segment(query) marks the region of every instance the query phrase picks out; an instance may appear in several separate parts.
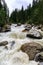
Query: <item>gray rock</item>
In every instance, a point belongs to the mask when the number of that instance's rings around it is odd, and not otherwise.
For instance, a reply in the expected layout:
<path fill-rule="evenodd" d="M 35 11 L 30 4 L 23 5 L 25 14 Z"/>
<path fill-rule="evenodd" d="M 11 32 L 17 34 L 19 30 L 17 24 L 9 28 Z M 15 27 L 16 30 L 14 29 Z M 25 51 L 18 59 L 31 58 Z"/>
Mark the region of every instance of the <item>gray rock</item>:
<path fill-rule="evenodd" d="M 29 30 L 33 27 L 29 24 L 25 26 L 25 30 L 29 31 Z"/>
<path fill-rule="evenodd" d="M 42 62 L 43 62 L 43 52 L 39 52 L 41 53 L 36 54 L 35 59 L 35 61 L 39 62 L 37 61 Z"/>
<path fill-rule="evenodd" d="M 2 41 L 4 42 L 0 42 L 0 46 L 4 46 L 8 44 L 8 42 L 6 41 Z"/>
<path fill-rule="evenodd" d="M 28 37 L 36 39 L 42 39 L 42 36 L 40 32 L 34 29 L 31 29 L 27 35 L 25 36 Z"/>
<path fill-rule="evenodd" d="M 10 49 L 12 49 L 15 43 L 15 41 L 13 41 L 12 40 Z"/>
<path fill-rule="evenodd" d="M 17 26 L 21 26 L 21 23 L 18 23 Z"/>

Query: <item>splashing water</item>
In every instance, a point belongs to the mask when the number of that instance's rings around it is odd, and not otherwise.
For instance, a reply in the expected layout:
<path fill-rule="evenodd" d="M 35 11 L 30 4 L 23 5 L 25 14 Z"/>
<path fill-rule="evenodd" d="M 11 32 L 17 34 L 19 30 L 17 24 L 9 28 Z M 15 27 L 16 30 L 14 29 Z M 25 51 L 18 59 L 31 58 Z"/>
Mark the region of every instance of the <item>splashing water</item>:
<path fill-rule="evenodd" d="M 38 65 L 38 62 L 33 61 L 29 61 L 29 58 L 27 54 L 22 52 L 20 49 L 21 45 L 25 43 L 27 43 L 34 40 L 27 38 L 26 39 L 26 35 L 27 33 L 21 31 L 24 30 L 24 25 L 23 25 L 16 27 L 15 28 L 16 24 L 12 24 L 14 25 L 11 25 L 11 32 L 4 33 L 0 33 L 0 42 L 4 41 L 8 41 L 8 43 L 5 48 L 5 46 L 0 47 L 0 65 Z M 43 43 L 43 39 L 39 40 L 35 40 L 33 41 L 37 42 L 35 41 Z M 12 45 L 12 41 L 16 42 Z M 6 49 L 7 46 L 8 49 Z M 43 44 L 42 43 L 42 45 L 43 45 Z"/>

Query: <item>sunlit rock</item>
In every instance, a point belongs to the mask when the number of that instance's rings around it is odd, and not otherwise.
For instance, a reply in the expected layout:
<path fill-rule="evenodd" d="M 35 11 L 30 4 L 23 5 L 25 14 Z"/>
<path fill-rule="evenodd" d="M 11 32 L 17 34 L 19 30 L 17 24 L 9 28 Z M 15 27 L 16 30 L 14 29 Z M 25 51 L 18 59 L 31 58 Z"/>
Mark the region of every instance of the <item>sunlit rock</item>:
<path fill-rule="evenodd" d="M 34 29 L 31 29 L 26 36 L 31 38 L 38 39 L 42 39 L 42 36 L 40 32 Z"/>
<path fill-rule="evenodd" d="M 35 55 L 40 52 L 40 51 L 43 47 L 39 44 L 34 42 L 29 42 L 31 43 L 26 43 L 21 46 L 21 50 L 26 53 L 28 54 L 30 60 L 34 60 Z"/>

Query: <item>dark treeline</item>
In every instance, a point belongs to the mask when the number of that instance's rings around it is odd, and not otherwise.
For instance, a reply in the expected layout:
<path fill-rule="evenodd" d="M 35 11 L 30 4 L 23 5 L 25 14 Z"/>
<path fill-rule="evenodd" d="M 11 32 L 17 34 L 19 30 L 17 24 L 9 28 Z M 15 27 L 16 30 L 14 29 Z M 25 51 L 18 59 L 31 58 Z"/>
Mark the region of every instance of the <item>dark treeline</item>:
<path fill-rule="evenodd" d="M 32 24 L 30 23 L 39 24 L 43 24 L 43 0 L 33 0 L 32 5 L 32 7 L 30 3 L 29 6 L 26 7 L 28 8 L 24 10 L 23 5 L 21 9 L 21 10 L 18 11 L 16 8 L 15 11 L 13 11 L 10 17 L 10 21 L 14 23 L 28 23 Z"/>
<path fill-rule="evenodd" d="M 27 9 L 24 10 L 24 7 L 22 6 L 21 10 L 15 9 L 16 10 L 12 12 L 9 18 L 9 10 L 7 6 L 7 5 L 4 0 L 0 0 L 0 25 L 2 25 L 6 23 L 28 23 L 33 24 L 31 23 L 36 24 L 43 24 L 43 0 L 33 0 L 32 5 L 32 7 L 30 3 L 28 7 L 27 5 Z M 1 2 L 1 1 L 3 1 L 3 6 Z"/>
<path fill-rule="evenodd" d="M 6 3 L 5 4 L 5 0 L 0 0 L 0 26 L 2 26 L 7 23 L 9 22 L 9 10 Z M 3 1 L 3 5 L 2 3 Z"/>

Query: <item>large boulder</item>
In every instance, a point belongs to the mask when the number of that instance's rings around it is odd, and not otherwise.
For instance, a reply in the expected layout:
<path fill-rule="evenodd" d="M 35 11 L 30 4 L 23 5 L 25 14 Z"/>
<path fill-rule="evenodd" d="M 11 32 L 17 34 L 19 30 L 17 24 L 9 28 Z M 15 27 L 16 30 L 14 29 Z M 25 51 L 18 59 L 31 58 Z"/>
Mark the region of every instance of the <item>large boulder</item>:
<path fill-rule="evenodd" d="M 43 62 L 43 52 L 39 52 L 41 53 L 36 54 L 35 59 L 35 61 L 39 62 L 37 61 L 42 62 Z"/>
<path fill-rule="evenodd" d="M 29 43 L 26 43 L 21 46 L 21 50 L 24 52 L 28 54 L 30 60 L 33 60 L 34 59 L 36 54 L 40 52 L 40 50 L 43 48 L 40 44 L 33 42 Z"/>
<path fill-rule="evenodd" d="M 27 33 L 26 37 L 28 37 L 36 39 L 42 39 L 42 36 L 40 32 L 34 29 L 32 29 Z"/>
<path fill-rule="evenodd" d="M 6 41 L 2 41 L 4 42 L 0 42 L 0 46 L 4 46 L 8 44 L 8 42 Z"/>

